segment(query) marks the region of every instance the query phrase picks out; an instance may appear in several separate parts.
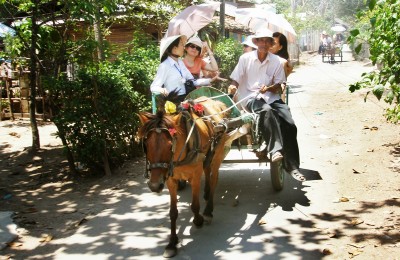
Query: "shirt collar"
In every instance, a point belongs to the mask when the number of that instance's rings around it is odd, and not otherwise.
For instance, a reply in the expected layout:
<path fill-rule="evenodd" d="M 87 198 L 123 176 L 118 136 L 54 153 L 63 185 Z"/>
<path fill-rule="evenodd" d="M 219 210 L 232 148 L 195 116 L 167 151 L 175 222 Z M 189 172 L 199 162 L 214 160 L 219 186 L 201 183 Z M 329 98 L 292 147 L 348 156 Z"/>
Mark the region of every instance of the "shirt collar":
<path fill-rule="evenodd" d="M 179 65 L 180 58 L 179 57 L 178 61 L 176 61 L 169 56 L 168 57 L 167 59 L 170 65 L 170 66 L 174 66 L 175 64 Z"/>
<path fill-rule="evenodd" d="M 255 50 L 252 52 L 252 56 L 253 60 L 257 60 L 262 64 L 269 62 L 270 58 L 272 53 L 270 52 L 268 52 L 266 59 L 262 62 L 260 62 L 260 60 L 258 58 L 257 50 Z"/>

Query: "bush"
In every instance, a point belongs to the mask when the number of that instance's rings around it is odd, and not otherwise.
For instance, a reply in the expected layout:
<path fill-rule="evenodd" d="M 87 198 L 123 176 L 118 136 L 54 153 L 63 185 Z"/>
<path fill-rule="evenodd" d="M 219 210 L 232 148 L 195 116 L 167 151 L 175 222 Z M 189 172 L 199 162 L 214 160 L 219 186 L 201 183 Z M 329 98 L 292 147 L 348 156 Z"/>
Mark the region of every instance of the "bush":
<path fill-rule="evenodd" d="M 134 90 L 150 98 L 150 86 L 153 80 L 160 62 L 159 59 L 159 51 L 158 46 L 156 42 L 152 41 L 150 37 L 143 34 L 135 33 L 134 39 L 131 44 L 133 45 L 132 53 L 124 53 L 120 54 L 118 58 L 115 62 L 113 66 L 117 69 L 121 71 L 129 80 L 131 85 Z"/>
<path fill-rule="evenodd" d="M 58 109 L 53 119 L 59 130 L 65 136 L 68 147 L 74 156 L 74 161 L 79 161 L 90 169 L 102 169 L 104 152 L 104 147 L 109 157 L 110 165 L 119 165 L 127 158 L 141 154 L 141 149 L 135 139 L 139 124 L 136 113 L 146 107 L 146 98 L 138 92 L 133 90 L 129 81 L 123 73 L 108 63 L 101 63 L 98 70 L 80 70 L 76 81 L 71 81 L 60 79 L 50 83 L 48 80 L 46 85 L 53 95 L 61 97 L 58 101 L 53 98 L 55 105 Z"/>
<path fill-rule="evenodd" d="M 237 41 L 228 37 L 217 42 L 214 50 L 217 60 L 219 67 L 220 77 L 229 79 L 231 73 L 234 69 L 240 57 L 243 53 L 243 48 L 241 44 Z M 226 91 L 231 81 L 226 82 L 221 84 L 220 90 Z"/>

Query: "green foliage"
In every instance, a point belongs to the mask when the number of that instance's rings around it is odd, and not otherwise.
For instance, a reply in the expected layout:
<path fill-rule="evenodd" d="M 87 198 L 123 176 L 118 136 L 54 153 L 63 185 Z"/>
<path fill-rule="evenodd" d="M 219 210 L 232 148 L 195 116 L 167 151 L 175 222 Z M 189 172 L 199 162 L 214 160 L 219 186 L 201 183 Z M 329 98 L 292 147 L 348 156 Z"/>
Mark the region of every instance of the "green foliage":
<path fill-rule="evenodd" d="M 132 156 L 137 156 L 141 151 L 135 138 L 139 123 L 136 114 L 145 104 L 145 97 L 132 89 L 129 81 L 121 71 L 115 68 L 108 63 L 101 63 L 98 70 L 81 69 L 76 81 L 70 81 L 63 77 L 59 79 L 49 78 L 44 82 L 44 86 L 50 93 L 59 94 L 60 99 L 52 99 L 59 110 L 53 119 L 59 129 L 65 136 L 69 147 L 76 159 L 91 169 L 101 168 L 103 157 L 104 146 L 112 165 L 120 164 L 124 160 Z"/>
<path fill-rule="evenodd" d="M 2 54 L 3 57 L 6 57 L 12 59 L 23 56 L 24 45 L 20 39 L 20 38 L 9 36 L 11 35 L 7 35 L 3 40 L 6 47 Z"/>
<path fill-rule="evenodd" d="M 134 39 L 131 44 L 133 47 L 130 53 L 124 53 L 120 54 L 118 58 L 115 62 L 113 66 L 123 72 L 126 77 L 130 80 L 131 86 L 134 90 L 146 96 L 150 97 L 150 86 L 153 80 L 157 70 L 159 63 L 160 65 L 159 56 L 159 51 L 158 44 L 154 41 L 147 35 L 140 33 L 135 33 L 133 37 Z"/>
<path fill-rule="evenodd" d="M 392 122 L 396 123 L 400 121 L 400 25 L 398 17 L 400 14 L 400 3 L 395 0 L 387 0 L 376 3 L 376 1 L 370 1 L 369 7 L 372 12 L 366 12 L 364 16 L 370 17 L 370 25 L 366 39 L 370 47 L 370 58 L 374 65 L 378 66 L 379 70 L 364 74 L 362 80 L 350 86 L 350 91 L 355 91 L 362 88 L 370 88 L 373 94 L 379 99 L 384 98 L 385 102 L 390 103 L 391 107 L 387 109 L 387 119 Z M 352 30 L 350 39 L 353 43 L 357 41 L 359 36 L 361 35 L 359 30 Z"/>
<path fill-rule="evenodd" d="M 4 100 L 0 99 L 0 112 L 4 111 L 2 110 L 8 108 L 9 108 L 9 104 L 8 100 Z"/>
<path fill-rule="evenodd" d="M 137 30 L 142 30 L 147 27 L 150 26 L 157 29 L 159 33 L 159 37 L 168 27 L 168 22 L 181 11 L 185 8 L 193 4 L 197 4 L 202 1 L 190 0 L 178 0 L 174 1 L 156 0 L 133 0 L 124 2 L 125 14 L 127 15 L 120 17 L 113 17 L 117 20 L 124 19 L 130 20 Z"/>
<path fill-rule="evenodd" d="M 227 39 L 222 39 L 217 42 L 215 47 L 214 52 L 216 56 L 219 67 L 220 75 L 223 78 L 229 78 L 230 74 L 234 69 L 240 57 L 243 53 L 243 48 L 241 44 L 236 40 L 229 38 L 225 38 Z M 230 81 L 222 83 L 220 89 L 224 90 L 223 89 L 230 85 Z"/>

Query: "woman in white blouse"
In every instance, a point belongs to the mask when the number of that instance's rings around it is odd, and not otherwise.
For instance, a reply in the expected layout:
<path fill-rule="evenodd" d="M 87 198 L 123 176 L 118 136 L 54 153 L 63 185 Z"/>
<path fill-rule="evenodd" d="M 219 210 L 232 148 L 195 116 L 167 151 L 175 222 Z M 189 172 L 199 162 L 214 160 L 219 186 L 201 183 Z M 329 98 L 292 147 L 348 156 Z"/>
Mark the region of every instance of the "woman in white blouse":
<path fill-rule="evenodd" d="M 160 45 L 160 57 L 161 63 L 157 71 L 155 78 L 150 87 L 152 93 L 160 93 L 166 97 L 170 92 L 175 91 L 178 95 L 178 100 L 176 101 L 182 102 L 187 94 L 185 88 L 185 82 L 189 80 L 193 81 L 195 87 L 209 85 L 214 80 L 209 78 L 195 79 L 186 67 L 181 58 L 184 54 L 184 48 L 187 38 L 185 35 L 177 35 L 164 38 L 162 39 Z"/>

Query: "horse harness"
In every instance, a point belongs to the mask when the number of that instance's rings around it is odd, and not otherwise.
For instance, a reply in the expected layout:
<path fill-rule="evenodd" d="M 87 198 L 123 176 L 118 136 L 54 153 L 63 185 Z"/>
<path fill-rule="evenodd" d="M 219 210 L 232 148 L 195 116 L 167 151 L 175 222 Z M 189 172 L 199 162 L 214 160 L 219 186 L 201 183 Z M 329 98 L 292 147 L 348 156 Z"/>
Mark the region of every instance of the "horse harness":
<path fill-rule="evenodd" d="M 168 176 L 172 176 L 173 162 L 173 157 L 175 150 L 176 143 L 176 139 L 177 138 L 172 135 L 171 134 L 167 128 L 163 127 L 156 127 L 158 128 L 153 128 L 149 129 L 143 137 L 142 140 L 142 148 L 144 152 L 146 155 L 146 167 L 144 176 L 145 178 L 149 178 L 149 173 L 152 169 L 159 168 L 169 169 L 169 173 Z M 164 130 L 165 131 L 167 132 L 172 141 L 172 145 L 171 152 L 172 150 L 170 162 L 161 162 L 149 163 L 148 159 L 147 158 L 147 151 L 145 143 L 145 139 L 146 140 L 148 135 L 153 131 L 157 133 L 157 134 L 161 134 Z"/>
<path fill-rule="evenodd" d="M 213 136 L 209 141 L 211 144 L 211 148 L 207 154 L 202 153 L 199 148 L 201 143 L 199 131 L 197 130 L 196 125 L 194 121 L 191 117 L 189 113 L 185 112 L 183 114 L 182 120 L 185 120 L 186 125 L 186 129 L 190 129 L 186 140 L 185 144 L 179 154 L 177 161 L 173 161 L 174 156 L 177 142 L 176 137 L 170 133 L 169 129 L 165 127 L 158 127 L 149 129 L 145 134 L 142 139 L 142 144 L 143 150 L 146 155 L 146 167 L 144 175 L 145 178 L 149 178 L 149 172 L 153 169 L 160 168 L 164 169 L 168 169 L 168 177 L 172 177 L 174 168 L 180 166 L 192 164 L 197 162 L 202 161 L 207 165 L 207 164 L 211 163 L 211 159 L 214 153 L 214 149 L 216 145 L 220 139 L 221 135 L 217 136 L 218 137 Z M 171 153 L 171 157 L 169 162 L 160 162 L 150 163 L 147 158 L 147 154 L 145 142 L 149 133 L 155 131 L 158 135 L 165 131 L 167 132 L 172 142 Z M 182 154 L 185 148 L 186 148 L 188 152 L 183 160 L 180 160 Z"/>

